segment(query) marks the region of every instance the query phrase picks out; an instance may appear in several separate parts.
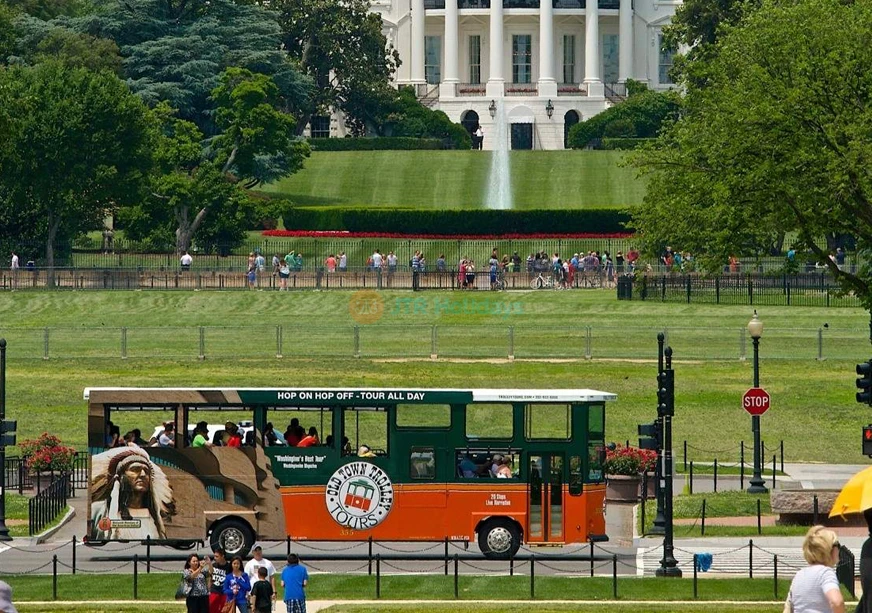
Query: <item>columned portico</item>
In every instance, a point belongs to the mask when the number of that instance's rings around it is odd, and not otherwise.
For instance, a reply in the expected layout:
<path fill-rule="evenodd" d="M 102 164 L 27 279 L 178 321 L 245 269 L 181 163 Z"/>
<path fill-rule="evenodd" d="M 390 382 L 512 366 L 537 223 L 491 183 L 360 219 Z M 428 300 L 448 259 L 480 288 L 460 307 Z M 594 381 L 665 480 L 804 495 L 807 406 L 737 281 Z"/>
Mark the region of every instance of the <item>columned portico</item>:
<path fill-rule="evenodd" d="M 411 7 L 411 83 L 416 84 L 425 84 L 425 15 L 424 0 L 412 0 Z"/>
<path fill-rule="evenodd" d="M 554 77 L 554 25 L 553 0 L 540 0 L 539 31 L 539 68 L 538 93 L 540 97 L 557 97 L 557 83 Z"/>
<path fill-rule="evenodd" d="M 489 77 L 486 87 L 486 95 L 492 99 L 504 96 L 504 47 L 503 43 L 504 37 L 504 17 L 503 0 L 492 0 L 490 10 L 490 29 L 489 36 L 490 40 L 489 59 Z"/>
<path fill-rule="evenodd" d="M 440 97 L 452 98 L 456 96 L 457 88 L 459 81 L 459 73 L 458 52 L 459 48 L 458 23 L 458 0 L 445 0 L 445 6 L 444 57 L 445 63 L 442 82 L 440 86 Z"/>
<path fill-rule="evenodd" d="M 585 11 L 585 73 L 584 80 L 589 96 L 600 97 L 605 94 L 600 72 L 600 64 L 601 60 L 600 51 L 599 16 L 598 0 L 587 0 Z"/>
<path fill-rule="evenodd" d="M 620 0 L 619 13 L 619 65 L 618 72 L 619 82 L 624 83 L 629 79 L 633 78 L 633 74 L 632 69 L 634 56 L 633 33 L 633 11 L 632 0 Z"/>

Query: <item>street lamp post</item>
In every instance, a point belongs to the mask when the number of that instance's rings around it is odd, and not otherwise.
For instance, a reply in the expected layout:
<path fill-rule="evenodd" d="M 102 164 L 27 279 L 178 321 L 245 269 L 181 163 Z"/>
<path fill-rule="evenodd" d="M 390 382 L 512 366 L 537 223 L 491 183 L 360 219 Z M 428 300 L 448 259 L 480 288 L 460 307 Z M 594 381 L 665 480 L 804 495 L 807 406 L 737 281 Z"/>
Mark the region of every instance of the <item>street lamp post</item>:
<path fill-rule="evenodd" d="M 5 498 L 6 491 L 5 474 L 6 470 L 5 463 L 5 444 L 4 439 L 0 438 L 0 541 L 8 541 L 12 540 L 6 523 Z M 3 437 L 3 432 L 5 424 L 5 382 L 6 360 L 6 339 L 0 339 L 0 437 Z"/>
<path fill-rule="evenodd" d="M 754 444 L 753 455 L 753 475 L 749 483 L 748 493 L 755 494 L 765 494 L 769 490 L 765 487 L 762 475 L 760 415 L 752 415 L 752 428 Z M 753 388 L 760 388 L 759 373 L 759 344 L 763 329 L 763 323 L 759 320 L 756 309 L 752 318 L 747 327 L 753 343 Z"/>

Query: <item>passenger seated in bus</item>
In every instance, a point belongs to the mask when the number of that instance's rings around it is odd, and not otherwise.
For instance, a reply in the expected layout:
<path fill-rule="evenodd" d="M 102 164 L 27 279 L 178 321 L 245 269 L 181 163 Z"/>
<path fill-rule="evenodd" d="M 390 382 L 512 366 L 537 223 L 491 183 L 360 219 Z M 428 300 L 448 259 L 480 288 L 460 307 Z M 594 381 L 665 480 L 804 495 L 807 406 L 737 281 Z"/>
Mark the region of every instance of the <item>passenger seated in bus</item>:
<path fill-rule="evenodd" d="M 264 446 L 274 446 L 279 444 L 278 440 L 278 436 L 274 429 L 272 422 L 268 422 L 265 427 L 263 433 L 263 438 L 262 438 Z"/>
<path fill-rule="evenodd" d="M 227 447 L 241 447 L 242 443 L 242 437 L 240 433 L 239 428 L 236 423 L 230 422 L 225 423 L 225 429 L 229 435 L 227 442 Z"/>
<path fill-rule="evenodd" d="M 333 447 L 334 443 L 334 439 L 333 435 L 328 435 L 325 440 L 324 445 L 325 446 L 329 448 L 329 447 Z"/>
<path fill-rule="evenodd" d="M 288 446 L 297 446 L 302 437 L 299 433 L 301 429 L 298 418 L 293 418 L 289 424 L 284 434 L 285 440 Z"/>
<path fill-rule="evenodd" d="M 346 455 L 352 455 L 353 451 L 348 437 L 344 435 L 341 439 L 341 455 L 345 456 Z"/>
<path fill-rule="evenodd" d="M 498 478 L 509 478 L 509 479 L 514 477 L 511 466 L 511 458 L 501 458 L 496 476 Z"/>
<path fill-rule="evenodd" d="M 376 455 L 371 449 L 368 445 L 364 444 L 359 447 L 358 452 L 358 457 L 366 457 L 370 458 L 372 457 L 376 457 Z"/>
<path fill-rule="evenodd" d="M 212 442 L 213 446 L 225 446 L 226 444 L 225 439 L 228 435 L 227 431 L 222 429 L 223 430 L 218 430 L 214 433 Z"/>
<path fill-rule="evenodd" d="M 478 476 L 477 471 L 477 467 L 469 454 L 464 454 L 458 466 L 459 473 L 462 478 L 475 478 Z"/>
<path fill-rule="evenodd" d="M 305 447 L 318 446 L 320 443 L 317 430 L 314 426 L 309 428 L 308 435 L 302 438 L 297 445 L 299 447 Z"/>
<path fill-rule="evenodd" d="M 502 460 L 502 455 L 498 454 L 494 454 L 490 465 L 489 472 L 491 477 L 497 477 L 500 465 L 500 461 Z"/>
<path fill-rule="evenodd" d="M 208 435 L 208 425 L 206 421 L 198 422 L 193 431 L 194 435 L 192 441 L 191 446 L 196 448 L 201 447 L 212 446 L 207 439 Z"/>

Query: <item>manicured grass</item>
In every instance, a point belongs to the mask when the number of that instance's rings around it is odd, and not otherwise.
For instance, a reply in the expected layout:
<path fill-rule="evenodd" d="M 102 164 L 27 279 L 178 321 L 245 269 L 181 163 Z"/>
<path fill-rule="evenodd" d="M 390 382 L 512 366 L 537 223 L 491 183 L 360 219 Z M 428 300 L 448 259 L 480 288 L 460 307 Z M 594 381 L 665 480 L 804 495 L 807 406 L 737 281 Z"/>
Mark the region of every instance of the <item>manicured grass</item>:
<path fill-rule="evenodd" d="M 608 407 L 607 438 L 617 441 L 636 440 L 636 426 L 655 417 L 656 333 L 666 327 L 675 353 L 677 411 L 674 438 L 677 451 L 685 438 L 698 448 L 691 456 L 697 460 L 738 461 L 739 440 L 751 441 L 750 418 L 740 409 L 740 397 L 752 382 L 752 360 L 738 361 L 740 332 L 750 318 L 750 307 L 677 305 L 615 301 L 612 292 L 523 293 L 517 295 L 383 292 L 385 312 L 378 324 L 358 326 L 362 359 L 353 359 L 353 321 L 348 313 L 352 293 L 129 292 L 0 293 L 0 310 L 4 315 L 0 334 L 9 340 L 7 392 L 9 418 L 19 420 L 19 441 L 49 430 L 82 449 L 86 441 L 86 420 L 82 389 L 91 386 L 356 386 L 593 388 L 617 393 L 619 400 Z M 761 347 L 761 381 L 773 396 L 773 408 L 761 420 L 767 449 L 783 438 L 787 461 L 860 462 L 858 431 L 864 419 L 854 403 L 854 362 L 868 358 L 868 314 L 859 309 L 759 307 L 766 328 Z M 542 361 L 504 360 L 465 362 L 465 358 L 499 358 L 506 355 L 511 325 L 516 357 L 541 356 Z M 826 362 L 815 361 L 817 326 L 827 321 Z M 432 326 L 437 325 L 439 355 L 461 359 L 430 361 Z M 199 361 L 198 326 L 206 326 L 206 360 Z M 121 326 L 127 326 L 128 360 L 120 360 Z M 283 359 L 276 359 L 276 325 L 283 326 Z M 43 361 L 44 326 L 50 327 L 50 360 Z M 593 360 L 583 360 L 589 325 Z M 579 358 L 574 362 L 552 362 L 561 357 Z M 392 361 L 397 357 L 416 358 L 411 361 Z"/>
<path fill-rule="evenodd" d="M 576 563 L 577 577 L 535 576 L 535 598 L 543 600 L 610 600 L 614 598 L 612 577 L 586 577 Z M 133 599 L 133 575 L 99 574 L 99 581 L 88 575 L 58 575 L 58 600 L 86 600 Z M 380 598 L 399 600 L 452 600 L 454 596 L 454 576 L 412 574 L 381 576 Z M 530 598 L 530 575 L 506 575 L 459 576 L 458 591 L 460 599 L 485 599 L 526 600 Z M 630 600 L 676 601 L 693 599 L 693 583 L 691 578 L 673 579 L 625 577 L 617 580 L 618 599 Z M 376 576 L 337 574 L 314 574 L 306 595 L 311 600 L 328 599 L 368 600 L 376 597 Z M 730 578 L 726 579 L 700 579 L 698 586 L 698 599 L 703 600 L 775 600 L 773 579 Z M 138 598 L 145 600 L 172 600 L 180 575 L 168 573 L 146 574 L 141 570 L 138 579 Z M 16 601 L 45 600 L 52 598 L 52 579 L 50 575 L 36 575 L 4 577 L 13 588 Z M 790 580 L 778 581 L 779 596 L 786 596 Z M 572 564 L 554 562 L 551 566 L 572 568 Z M 517 572 L 528 572 L 519 568 Z"/>
<path fill-rule="evenodd" d="M 5 507 L 7 523 L 11 536 L 16 537 L 29 535 L 29 527 L 28 523 L 29 517 L 28 504 L 31 497 L 8 492 L 5 498 Z M 64 507 L 58 514 L 53 521 L 46 526 L 44 530 L 50 529 L 63 518 L 67 511 L 68 507 Z"/>
<path fill-rule="evenodd" d="M 490 152 L 463 151 L 368 151 L 364 152 L 315 152 L 306 162 L 303 170 L 279 182 L 265 187 L 263 191 L 289 198 L 297 205 L 467 209 L 486 207 L 485 195 L 491 156 Z M 556 208 L 616 208 L 639 205 L 644 195 L 645 184 L 632 167 L 618 166 L 624 154 L 618 151 L 513 151 L 510 155 L 515 209 Z"/>
<path fill-rule="evenodd" d="M 563 613 L 569 611 L 576 613 L 638 613 L 642 611 L 650 613 L 744 613 L 750 610 L 761 613 L 776 613 L 782 611 L 782 605 L 761 605 L 757 604 L 727 605 L 720 604 L 714 605 L 691 603 L 677 603 L 666 605 L 644 603 L 643 607 L 637 604 L 616 604 L 610 603 L 606 605 L 576 604 L 556 605 L 554 604 L 538 605 L 534 608 L 537 613 Z M 393 605 L 354 605 L 342 604 L 322 610 L 329 613 L 468 613 L 468 607 L 455 605 Z M 521 605 L 489 604 L 486 609 L 491 613 L 529 613 L 530 607 Z"/>

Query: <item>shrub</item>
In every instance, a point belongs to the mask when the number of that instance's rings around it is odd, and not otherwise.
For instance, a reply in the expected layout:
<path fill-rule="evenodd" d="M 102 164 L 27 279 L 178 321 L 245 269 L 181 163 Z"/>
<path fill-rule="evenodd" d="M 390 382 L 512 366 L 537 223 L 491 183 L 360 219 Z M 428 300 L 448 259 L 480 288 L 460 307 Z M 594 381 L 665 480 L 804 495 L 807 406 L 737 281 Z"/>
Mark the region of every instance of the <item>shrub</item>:
<path fill-rule="evenodd" d="M 673 91 L 662 92 L 645 90 L 631 96 L 622 102 L 574 126 L 570 130 L 568 138 L 570 146 L 577 149 L 586 148 L 592 141 L 608 136 L 647 138 L 656 137 L 664 122 L 676 116 L 680 107 L 680 97 Z M 618 127 L 611 127 L 613 123 L 618 123 Z M 631 123 L 633 130 L 628 130 Z"/>
<path fill-rule="evenodd" d="M 72 470 L 76 453 L 75 449 L 63 445 L 58 437 L 44 432 L 38 439 L 26 440 L 21 443 L 22 456 L 28 469 L 33 472 L 46 472 L 50 471 L 63 472 Z"/>
<path fill-rule="evenodd" d="M 655 469 L 657 458 L 656 452 L 652 450 L 644 450 L 633 446 L 626 447 L 618 446 L 613 450 L 611 449 L 607 450 L 604 468 L 606 474 L 635 476 L 645 472 L 649 472 Z"/>
<path fill-rule="evenodd" d="M 384 150 L 437 150 L 443 148 L 443 141 L 438 138 L 391 137 L 368 137 L 364 138 L 318 138 L 308 140 L 313 151 L 361 151 Z"/>
<path fill-rule="evenodd" d="M 605 125 L 603 131 L 603 137 L 620 138 L 631 138 L 635 137 L 635 127 L 632 120 L 628 118 L 621 118 L 606 124 Z"/>
<path fill-rule="evenodd" d="M 630 150 L 635 149 L 647 143 L 654 141 L 656 139 L 648 138 L 603 138 L 601 144 L 602 149 L 607 150 Z"/>

